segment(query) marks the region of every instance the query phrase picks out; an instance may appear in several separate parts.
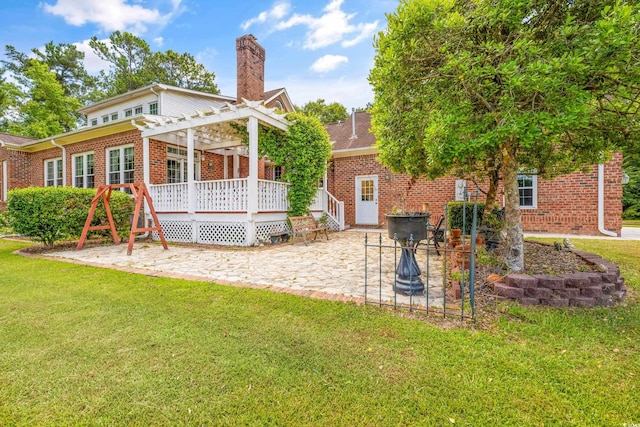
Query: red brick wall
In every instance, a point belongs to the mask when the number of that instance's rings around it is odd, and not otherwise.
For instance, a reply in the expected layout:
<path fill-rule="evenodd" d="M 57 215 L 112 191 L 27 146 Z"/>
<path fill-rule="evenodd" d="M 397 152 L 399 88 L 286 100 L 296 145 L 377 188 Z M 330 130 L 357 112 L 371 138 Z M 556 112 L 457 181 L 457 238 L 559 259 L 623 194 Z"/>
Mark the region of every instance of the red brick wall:
<path fill-rule="evenodd" d="M 345 202 L 345 223 L 355 227 L 355 176 L 377 175 L 378 179 L 378 223 L 382 226 L 386 225 L 384 215 L 392 210 L 393 206 L 401 206 L 401 194 L 406 193 L 405 210 L 410 211 L 421 211 L 424 203 L 428 204 L 428 210 L 435 219 L 442 214 L 446 203 L 455 199 L 455 177 L 447 177 L 429 181 L 420 178 L 409 188 L 409 178 L 405 175 L 395 175 L 376 161 L 376 155 L 367 155 L 342 158 L 334 158 L 328 172 L 328 190 L 339 200 Z M 597 227 L 597 165 L 587 174 L 578 172 L 560 177 L 552 181 L 538 180 L 537 209 L 522 209 L 523 230 L 530 232 L 545 232 L 575 234 L 599 234 Z M 622 155 L 618 154 L 605 167 L 605 228 L 619 234 L 621 229 L 622 197 L 621 174 Z M 502 205 L 502 196 L 498 195 L 498 203 Z"/>

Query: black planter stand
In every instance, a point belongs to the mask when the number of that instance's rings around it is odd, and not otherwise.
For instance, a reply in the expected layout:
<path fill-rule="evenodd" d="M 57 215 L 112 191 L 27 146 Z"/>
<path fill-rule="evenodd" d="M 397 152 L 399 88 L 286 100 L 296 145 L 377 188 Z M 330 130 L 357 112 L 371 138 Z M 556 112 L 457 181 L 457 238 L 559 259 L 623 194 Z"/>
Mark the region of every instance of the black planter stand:
<path fill-rule="evenodd" d="M 401 248 L 401 256 L 396 271 L 396 278 L 394 286 L 394 292 L 406 295 L 421 295 L 424 293 L 425 287 L 420 275 L 421 275 L 421 271 L 415 258 L 415 249 L 407 246 L 405 241 Z"/>
<path fill-rule="evenodd" d="M 427 238 L 427 221 L 430 215 L 426 213 L 412 213 L 414 214 L 396 215 L 386 215 L 388 226 L 388 233 L 389 237 L 399 242 L 401 246 L 401 254 L 396 271 L 396 278 L 394 286 L 394 292 L 406 295 L 420 295 L 424 293 L 425 287 L 421 277 L 421 271 L 415 258 L 415 247 L 419 241 Z"/>

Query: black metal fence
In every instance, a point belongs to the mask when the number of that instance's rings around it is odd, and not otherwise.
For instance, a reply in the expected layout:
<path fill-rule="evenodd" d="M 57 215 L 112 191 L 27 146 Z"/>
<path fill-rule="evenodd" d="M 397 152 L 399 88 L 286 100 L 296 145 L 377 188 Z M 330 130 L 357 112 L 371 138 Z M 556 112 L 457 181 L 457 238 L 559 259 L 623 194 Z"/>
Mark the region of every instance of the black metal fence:
<path fill-rule="evenodd" d="M 445 207 L 442 229 L 434 227 L 438 223 L 428 216 L 426 225 L 428 232 L 426 240 L 414 241 L 411 235 L 408 239 L 399 239 L 397 234 L 365 233 L 365 304 L 390 307 L 412 311 L 429 313 L 475 320 L 475 286 L 476 242 L 478 219 L 477 194 L 476 190 L 476 201 L 463 203 L 463 231 L 469 228 L 465 225 L 467 208 L 473 210 L 470 234 L 461 234 L 459 238 L 447 226 L 450 214 Z"/>

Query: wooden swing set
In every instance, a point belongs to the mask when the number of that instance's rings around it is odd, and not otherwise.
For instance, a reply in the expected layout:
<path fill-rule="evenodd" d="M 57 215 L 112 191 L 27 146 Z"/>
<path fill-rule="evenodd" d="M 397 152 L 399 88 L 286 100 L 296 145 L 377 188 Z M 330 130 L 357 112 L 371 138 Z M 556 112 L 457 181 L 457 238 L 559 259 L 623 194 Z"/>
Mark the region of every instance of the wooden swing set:
<path fill-rule="evenodd" d="M 168 247 L 161 226 L 156 214 L 148 189 L 144 183 L 129 183 L 125 184 L 115 184 L 98 186 L 96 194 L 92 200 L 91 206 L 79 241 L 76 249 L 80 250 L 83 246 L 89 231 L 96 230 L 111 230 L 113 241 L 115 245 L 120 244 L 110 207 L 110 198 L 113 190 L 122 188 L 129 189 L 134 199 L 135 205 L 128 246 L 127 251 L 127 255 L 131 255 L 135 239 L 136 233 L 149 232 L 156 231 L 162 243 L 164 249 L 167 251 Z M 100 200 L 103 201 L 109 225 L 90 226 Z M 146 201 L 153 220 L 154 226 L 150 227 L 138 227 L 139 216 L 145 201 Z"/>

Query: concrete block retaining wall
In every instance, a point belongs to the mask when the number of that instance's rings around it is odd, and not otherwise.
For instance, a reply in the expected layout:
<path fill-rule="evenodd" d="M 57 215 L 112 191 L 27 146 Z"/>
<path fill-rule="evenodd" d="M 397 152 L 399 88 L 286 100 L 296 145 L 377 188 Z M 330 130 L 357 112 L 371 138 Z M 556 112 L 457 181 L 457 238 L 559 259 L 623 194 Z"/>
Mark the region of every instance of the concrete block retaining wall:
<path fill-rule="evenodd" d="M 570 306 L 581 307 L 608 306 L 623 300 L 626 294 L 626 287 L 618 266 L 594 254 L 578 251 L 573 252 L 589 263 L 598 266 L 602 272 L 580 272 L 558 276 L 515 274 L 511 274 L 506 277 L 505 283 L 496 282 L 493 286 L 494 293 L 500 297 L 511 300 L 515 300 L 524 305 L 545 305 L 557 307 L 566 307 Z"/>

